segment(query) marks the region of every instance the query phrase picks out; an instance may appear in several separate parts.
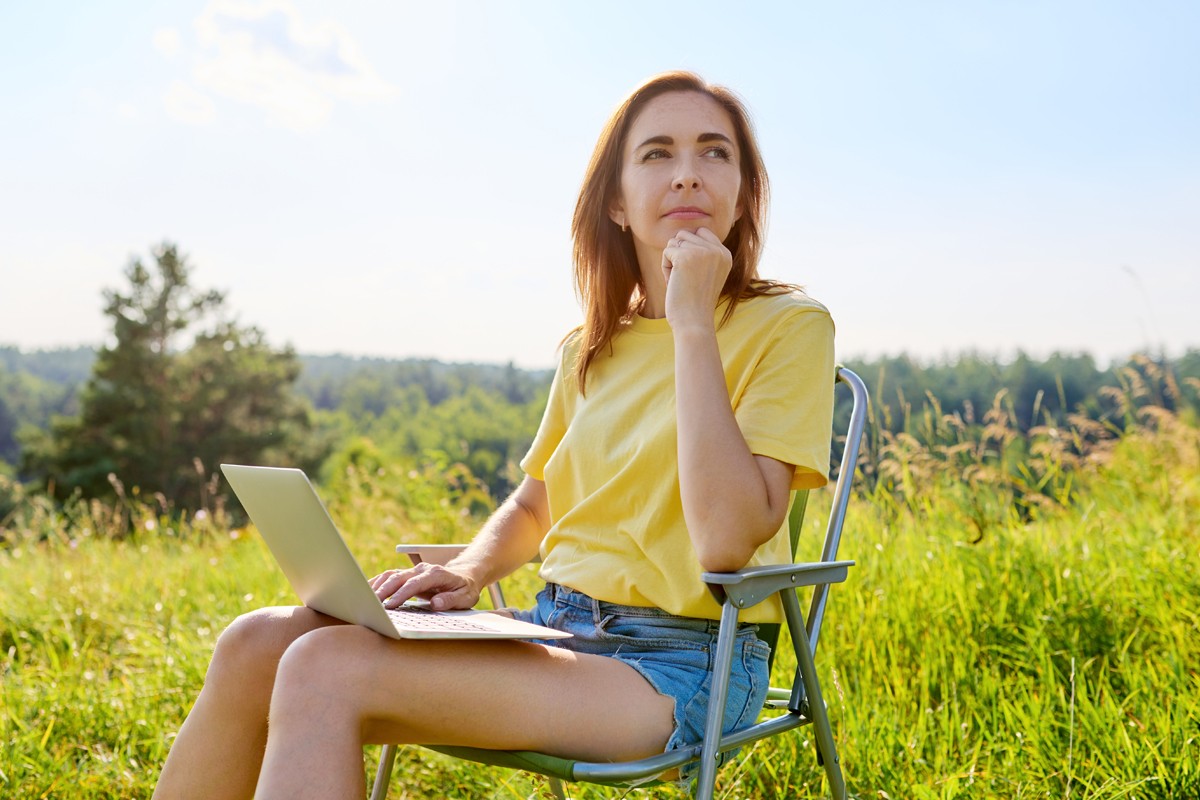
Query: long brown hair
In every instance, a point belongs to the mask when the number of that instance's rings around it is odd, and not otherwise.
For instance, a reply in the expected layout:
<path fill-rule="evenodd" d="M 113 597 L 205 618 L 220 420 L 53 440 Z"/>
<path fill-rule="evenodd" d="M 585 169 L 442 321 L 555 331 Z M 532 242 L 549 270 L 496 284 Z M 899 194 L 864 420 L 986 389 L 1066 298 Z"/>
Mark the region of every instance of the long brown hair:
<path fill-rule="evenodd" d="M 747 111 L 741 100 L 727 88 L 708 84 L 694 73 L 678 71 L 657 75 L 634 90 L 616 109 L 601 132 L 585 174 L 572 221 L 573 252 L 577 292 L 584 307 L 584 321 L 579 330 L 580 345 L 574 371 L 580 391 L 584 391 L 588 369 L 601 350 L 607 347 L 622 325 L 640 309 L 646 295 L 631 235 L 610 219 L 609 212 L 619 190 L 624 146 L 633 121 L 649 102 L 665 93 L 694 92 L 710 97 L 728 113 L 735 131 L 740 159 L 741 181 L 739 204 L 741 214 L 723 243 L 732 253 L 732 268 L 720 295 L 730 300 L 723 319 L 730 317 L 738 301 L 756 296 L 791 291 L 791 286 L 758 278 L 757 267 L 764 239 L 769 193 L 768 178 Z"/>

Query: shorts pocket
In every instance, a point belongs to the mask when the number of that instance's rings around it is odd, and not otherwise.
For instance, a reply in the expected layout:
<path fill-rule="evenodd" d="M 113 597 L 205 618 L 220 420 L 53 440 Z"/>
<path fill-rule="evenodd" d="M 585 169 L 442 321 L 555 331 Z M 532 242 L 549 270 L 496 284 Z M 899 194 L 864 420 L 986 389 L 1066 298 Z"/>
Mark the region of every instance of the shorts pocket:
<path fill-rule="evenodd" d="M 770 653 L 770 647 L 755 636 L 741 644 L 742 673 L 745 677 L 746 701 L 729 730 L 741 729 L 753 724 L 761 713 L 769 688 L 769 671 L 768 664 Z"/>
<path fill-rule="evenodd" d="M 723 733 L 743 728 L 755 723 L 767 694 L 769 679 L 766 660 L 771 649 L 748 630 L 739 634 L 731 667 L 726 698 Z M 689 701 L 685 716 L 689 717 L 694 742 L 702 738 L 708 706 L 708 699 L 712 689 L 712 673 L 706 676 L 700 692 Z"/>

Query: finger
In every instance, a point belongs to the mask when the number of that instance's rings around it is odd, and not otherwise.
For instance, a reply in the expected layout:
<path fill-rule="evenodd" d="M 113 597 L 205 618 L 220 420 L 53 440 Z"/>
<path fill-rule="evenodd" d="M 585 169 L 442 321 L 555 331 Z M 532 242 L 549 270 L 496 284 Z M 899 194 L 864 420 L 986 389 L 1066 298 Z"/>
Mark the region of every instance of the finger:
<path fill-rule="evenodd" d="M 685 247 L 688 242 L 680 237 L 682 231 L 668 241 L 663 251 L 662 265 L 664 272 L 664 277 L 668 277 L 670 269 L 674 267 L 679 259 L 683 256 Z"/>
<path fill-rule="evenodd" d="M 430 565 L 422 562 L 406 568 L 395 568 L 384 571 L 371 580 L 374 582 L 381 583 L 387 580 L 398 576 L 409 577 L 428 571 Z"/>
<path fill-rule="evenodd" d="M 402 576 L 398 574 L 394 574 L 377 584 L 374 588 L 376 595 L 382 600 L 386 600 L 391 597 L 406 583 L 406 579 Z"/>
<path fill-rule="evenodd" d="M 461 577 L 438 566 L 436 566 L 419 574 L 408 577 L 403 583 L 397 586 L 393 592 L 385 601 L 385 606 L 392 608 L 396 607 L 409 599 L 417 596 L 432 597 L 444 591 L 452 591 L 458 589 L 465 583 Z"/>
<path fill-rule="evenodd" d="M 438 593 L 430 598 L 430 607 L 436 610 L 445 610 L 469 608 L 473 607 L 477 599 L 477 595 L 472 592 L 469 586 L 465 586 L 452 590 Z"/>
<path fill-rule="evenodd" d="M 687 254 L 696 254 L 709 253 L 720 254 L 724 249 L 724 245 L 716 236 L 706 229 L 702 229 L 707 235 L 703 236 L 681 231 L 667 243 L 667 246 L 664 250 L 664 255 L 674 263 Z"/>
<path fill-rule="evenodd" d="M 380 599 L 386 599 L 395 594 L 397 590 L 423 571 L 416 568 L 403 570 L 395 569 L 381 574 L 374 582 L 373 589 Z"/>
<path fill-rule="evenodd" d="M 369 583 L 374 590 L 398 570 L 392 570 L 388 570 L 369 579 Z"/>
<path fill-rule="evenodd" d="M 394 570 L 389 570 L 370 578 L 368 582 L 372 589 L 376 590 L 390 578 L 396 571 Z"/>

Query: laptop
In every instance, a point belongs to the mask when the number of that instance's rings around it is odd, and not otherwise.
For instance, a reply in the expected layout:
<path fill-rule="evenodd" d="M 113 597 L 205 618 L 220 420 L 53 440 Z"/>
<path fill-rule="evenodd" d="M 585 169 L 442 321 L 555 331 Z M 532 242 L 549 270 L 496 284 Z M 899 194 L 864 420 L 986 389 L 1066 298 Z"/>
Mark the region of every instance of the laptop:
<path fill-rule="evenodd" d="M 393 610 L 386 610 L 341 536 L 307 476 L 297 469 L 221 464 L 222 471 L 297 594 L 308 607 L 344 621 L 364 626 L 386 636 L 398 639 L 536 639 L 567 638 L 571 634 L 510 618 L 506 615 L 475 610 L 435 611 L 414 602 Z"/>

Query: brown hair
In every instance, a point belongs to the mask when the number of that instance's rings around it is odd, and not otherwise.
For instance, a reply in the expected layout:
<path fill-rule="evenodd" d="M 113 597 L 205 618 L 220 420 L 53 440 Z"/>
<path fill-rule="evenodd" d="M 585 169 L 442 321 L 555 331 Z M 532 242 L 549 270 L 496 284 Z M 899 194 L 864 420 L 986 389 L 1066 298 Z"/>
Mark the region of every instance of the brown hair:
<path fill-rule="evenodd" d="M 656 97 L 673 92 L 695 92 L 711 98 L 729 114 L 735 131 L 741 172 L 740 215 L 724 242 L 732 254 L 732 268 L 720 295 L 730 300 L 723 321 L 728 319 L 740 299 L 791 291 L 790 285 L 758 279 L 757 266 L 764 239 L 769 192 L 768 179 L 747 110 L 741 100 L 727 88 L 708 84 L 694 73 L 679 71 L 657 75 L 638 87 L 617 107 L 601 132 L 584 177 L 571 226 L 577 292 L 584 307 L 584 322 L 578 330 L 580 345 L 574 371 L 580 391 L 584 391 L 587 371 L 599 352 L 608 346 L 622 325 L 642 307 L 645 291 L 631 235 L 610 219 L 609 211 L 619 189 L 623 152 L 630 127 L 643 108 Z"/>

